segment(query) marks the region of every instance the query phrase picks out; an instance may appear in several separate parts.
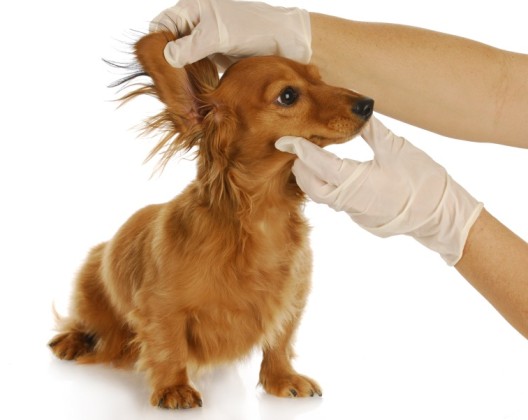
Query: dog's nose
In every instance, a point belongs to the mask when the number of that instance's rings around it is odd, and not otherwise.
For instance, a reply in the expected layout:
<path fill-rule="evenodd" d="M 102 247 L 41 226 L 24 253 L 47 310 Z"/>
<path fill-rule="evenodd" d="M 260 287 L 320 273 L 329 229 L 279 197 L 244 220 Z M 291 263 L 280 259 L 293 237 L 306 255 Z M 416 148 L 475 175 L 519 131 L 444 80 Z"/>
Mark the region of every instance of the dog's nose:
<path fill-rule="evenodd" d="M 358 101 L 353 105 L 352 112 L 360 117 L 365 120 L 366 120 L 372 115 L 374 107 L 374 100 L 373 100 L 369 98 L 365 98 Z"/>

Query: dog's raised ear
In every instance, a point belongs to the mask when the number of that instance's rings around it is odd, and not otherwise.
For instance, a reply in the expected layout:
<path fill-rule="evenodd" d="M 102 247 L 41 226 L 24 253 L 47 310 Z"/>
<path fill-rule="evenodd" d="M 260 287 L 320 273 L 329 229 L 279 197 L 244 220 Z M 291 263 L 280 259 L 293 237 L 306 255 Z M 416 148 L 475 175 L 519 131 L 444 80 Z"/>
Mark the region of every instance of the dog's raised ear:
<path fill-rule="evenodd" d="M 147 160 L 161 153 L 161 165 L 164 166 L 173 155 L 180 151 L 187 151 L 197 145 L 202 135 L 202 122 L 209 109 L 203 102 L 203 98 L 217 87 L 219 80 L 217 69 L 210 60 L 204 59 L 183 68 L 174 68 L 166 60 L 164 56 L 164 49 L 168 42 L 176 39 L 175 35 L 169 32 L 155 32 L 142 37 L 135 45 L 135 56 L 144 73 L 152 79 L 152 83 L 143 85 L 124 97 L 125 101 L 142 94 L 147 94 L 158 98 L 164 103 L 165 107 L 160 113 L 146 121 L 145 129 L 147 133 L 159 130 L 165 134 L 147 158 Z"/>
<path fill-rule="evenodd" d="M 161 139 L 148 156 L 147 160 L 161 154 L 161 169 L 178 151 L 187 151 L 195 146 L 199 146 L 197 155 L 199 160 L 198 175 L 202 180 L 206 195 L 212 201 L 219 201 L 228 196 L 234 201 L 241 202 L 241 195 L 232 183 L 226 170 L 229 164 L 229 141 L 234 135 L 236 127 L 236 118 L 217 90 L 219 83 L 219 76 L 215 65 L 207 58 L 181 68 L 174 68 L 165 60 L 164 51 L 166 44 L 176 38 L 171 32 L 157 32 L 146 35 L 137 41 L 134 52 L 141 70 L 116 84 L 126 83 L 133 80 L 136 76 L 145 75 L 150 77 L 151 82 L 141 85 L 121 98 L 124 102 L 144 94 L 156 97 L 164 103 L 165 107 L 159 114 L 147 120 L 144 128 L 146 133 L 157 131 L 164 133 Z"/>

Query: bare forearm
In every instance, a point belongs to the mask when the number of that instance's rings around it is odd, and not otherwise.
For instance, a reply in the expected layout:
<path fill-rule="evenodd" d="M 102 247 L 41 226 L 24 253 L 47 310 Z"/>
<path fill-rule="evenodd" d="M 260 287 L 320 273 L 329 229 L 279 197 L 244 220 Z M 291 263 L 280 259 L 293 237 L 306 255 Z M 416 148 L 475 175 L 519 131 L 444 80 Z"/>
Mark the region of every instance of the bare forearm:
<path fill-rule="evenodd" d="M 455 267 L 521 334 L 528 338 L 528 244 L 509 230 L 487 212 L 483 210 L 470 232 L 462 258 Z"/>
<path fill-rule="evenodd" d="M 356 22 L 318 14 L 311 14 L 313 61 L 320 69 L 323 77 L 327 82 L 352 88 L 374 98 L 379 112 L 423 128 L 451 137 L 469 140 L 493 142 L 528 148 L 528 56 L 500 50 L 471 40 L 431 31 L 407 26 L 378 23 Z"/>

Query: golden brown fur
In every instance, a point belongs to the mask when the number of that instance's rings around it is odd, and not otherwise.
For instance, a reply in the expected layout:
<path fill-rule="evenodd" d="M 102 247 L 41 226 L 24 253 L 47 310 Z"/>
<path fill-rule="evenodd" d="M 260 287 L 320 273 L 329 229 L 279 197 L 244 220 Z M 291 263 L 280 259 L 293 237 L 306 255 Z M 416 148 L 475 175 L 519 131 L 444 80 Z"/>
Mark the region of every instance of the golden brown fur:
<path fill-rule="evenodd" d="M 290 172 L 293 156 L 276 150 L 273 143 L 283 135 L 303 136 L 321 145 L 345 141 L 355 135 L 365 122 L 350 110 L 362 97 L 348 90 L 328 86 L 321 81 L 315 68 L 276 57 L 247 58 L 232 66 L 219 83 L 216 68 L 206 59 L 182 69 L 170 68 L 163 56 L 163 49 L 171 34 L 155 33 L 143 37 L 136 45 L 136 58 L 154 83 L 140 88 L 128 95 L 127 99 L 143 94 L 155 95 L 166 105 L 165 110 L 147 123 L 150 130 L 166 130 L 167 134 L 153 151 L 152 157 L 162 151 L 164 164 L 178 151 L 196 148 L 198 171 L 196 179 L 178 196 L 168 203 L 148 206 L 135 213 L 108 242 L 95 246 L 77 277 L 70 316 L 59 324 L 60 333 L 51 340 L 50 347 L 59 358 L 85 363 L 110 363 L 120 366 L 136 365 L 147 374 L 153 390 L 151 404 L 170 408 L 187 408 L 201 405 L 201 396 L 190 384 L 187 369 L 235 360 L 247 355 L 255 346 L 261 346 L 264 354 L 259 380 L 266 391 L 277 396 L 307 396 L 322 393 L 316 382 L 295 372 L 291 365 L 293 355 L 292 338 L 298 325 L 310 287 L 311 255 L 308 242 L 308 228 L 300 209 L 304 199 Z M 276 100 L 288 85 L 300 92 L 298 100 L 291 106 L 280 105 Z"/>

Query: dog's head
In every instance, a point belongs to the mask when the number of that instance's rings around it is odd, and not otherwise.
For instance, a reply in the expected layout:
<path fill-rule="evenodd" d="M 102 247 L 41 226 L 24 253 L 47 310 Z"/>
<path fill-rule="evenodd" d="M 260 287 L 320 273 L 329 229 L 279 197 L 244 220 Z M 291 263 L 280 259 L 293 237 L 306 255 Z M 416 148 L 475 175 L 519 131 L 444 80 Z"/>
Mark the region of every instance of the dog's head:
<path fill-rule="evenodd" d="M 246 58 L 232 65 L 219 80 L 216 68 L 209 60 L 205 59 L 181 69 L 172 68 L 164 59 L 163 51 L 167 42 L 174 39 L 174 35 L 167 32 L 157 32 L 145 36 L 136 43 L 136 56 L 146 74 L 152 78 L 154 84 L 133 92 L 127 98 L 143 93 L 155 94 L 166 106 L 166 110 L 150 121 L 150 129 L 166 124 L 169 130 L 167 138 L 155 149 L 155 153 L 164 150 L 166 160 L 177 150 L 197 146 L 208 148 L 208 135 L 212 132 L 221 134 L 219 147 L 224 147 L 223 153 L 230 156 L 229 148 L 238 153 L 245 148 L 257 148 L 261 153 L 256 158 L 263 158 L 270 153 L 276 153 L 273 144 L 279 137 L 287 135 L 304 137 L 320 146 L 347 141 L 357 134 L 372 114 L 374 101 L 349 90 L 331 86 L 323 82 L 315 66 L 301 64 L 288 59 L 274 56 Z"/>
<path fill-rule="evenodd" d="M 162 129 L 166 134 L 153 150 L 150 157 L 162 153 L 162 164 L 166 163 L 176 152 L 197 147 L 199 173 L 212 179 L 222 175 L 231 181 L 245 173 L 263 181 L 280 173 L 289 173 L 289 167 L 295 156 L 275 150 L 274 144 L 277 139 L 286 135 L 304 137 L 320 146 L 347 141 L 357 134 L 372 114 L 373 101 L 347 89 L 330 86 L 323 82 L 316 67 L 298 63 L 288 59 L 274 56 L 245 58 L 228 68 L 220 80 L 215 66 L 207 58 L 181 69 L 171 67 L 164 58 L 163 51 L 168 41 L 174 40 L 174 35 L 168 32 L 158 32 L 144 36 L 136 43 L 135 52 L 139 64 L 153 82 L 126 95 L 125 100 L 145 93 L 158 97 L 165 105 L 165 109 L 147 122 L 147 131 Z M 233 175 L 235 167 L 239 175 Z"/>
<path fill-rule="evenodd" d="M 328 85 L 322 81 L 317 68 L 312 65 L 304 65 L 285 58 L 273 56 L 246 58 L 234 64 L 227 70 L 213 96 L 233 110 L 240 121 L 247 131 L 247 135 L 265 139 L 269 147 L 277 138 L 287 135 L 304 137 L 320 146 L 347 141 L 357 134 L 372 114 L 374 101 L 349 90 Z"/>

